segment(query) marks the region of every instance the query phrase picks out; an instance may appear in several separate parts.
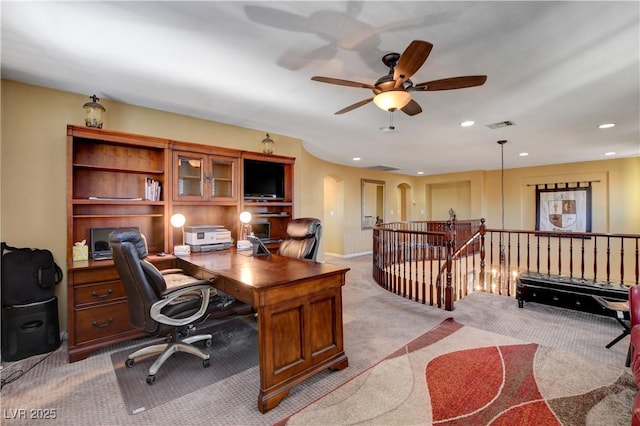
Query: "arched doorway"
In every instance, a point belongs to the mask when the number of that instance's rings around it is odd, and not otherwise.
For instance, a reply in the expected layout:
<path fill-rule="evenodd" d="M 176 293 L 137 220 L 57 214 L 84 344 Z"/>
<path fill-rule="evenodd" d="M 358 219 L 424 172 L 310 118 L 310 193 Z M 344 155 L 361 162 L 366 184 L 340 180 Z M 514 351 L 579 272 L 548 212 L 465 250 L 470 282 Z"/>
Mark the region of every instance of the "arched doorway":
<path fill-rule="evenodd" d="M 399 221 L 409 221 L 413 220 L 413 216 L 412 207 L 413 205 L 412 188 L 409 184 L 405 183 L 401 183 L 396 187 L 397 191 L 397 197 L 398 203 L 397 208 Z"/>

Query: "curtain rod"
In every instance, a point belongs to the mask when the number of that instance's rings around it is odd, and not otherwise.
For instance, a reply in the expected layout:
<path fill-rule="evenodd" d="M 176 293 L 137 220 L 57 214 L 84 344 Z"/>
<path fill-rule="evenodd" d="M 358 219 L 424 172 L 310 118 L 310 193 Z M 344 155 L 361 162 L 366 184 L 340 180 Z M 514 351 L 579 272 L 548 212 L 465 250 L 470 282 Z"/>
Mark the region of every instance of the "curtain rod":
<path fill-rule="evenodd" d="M 590 183 L 597 183 L 602 182 L 599 180 L 595 180 L 591 181 L 585 181 L 565 182 L 547 183 L 531 184 L 527 184 L 528 187 L 533 186 L 537 186 L 535 187 L 542 186 L 553 185 L 557 187 L 557 185 L 562 184 L 563 184 L 567 187 L 571 184 L 577 184 L 577 188 L 578 186 L 579 188 L 581 183 L 586 183 L 590 185 L 592 184 Z"/>

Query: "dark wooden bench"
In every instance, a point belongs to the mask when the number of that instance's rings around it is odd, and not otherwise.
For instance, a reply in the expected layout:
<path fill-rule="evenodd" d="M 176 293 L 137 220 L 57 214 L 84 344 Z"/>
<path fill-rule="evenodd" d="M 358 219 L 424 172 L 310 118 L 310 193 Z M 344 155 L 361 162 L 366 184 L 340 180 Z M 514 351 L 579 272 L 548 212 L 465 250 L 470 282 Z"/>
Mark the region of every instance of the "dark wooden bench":
<path fill-rule="evenodd" d="M 602 282 L 562 276 L 534 273 L 526 273 L 519 276 L 516 283 L 516 295 L 519 307 L 523 308 L 525 301 L 545 304 L 603 315 L 607 315 L 600 304 L 593 298 L 593 294 L 609 300 L 628 301 L 629 288 L 620 284 Z"/>

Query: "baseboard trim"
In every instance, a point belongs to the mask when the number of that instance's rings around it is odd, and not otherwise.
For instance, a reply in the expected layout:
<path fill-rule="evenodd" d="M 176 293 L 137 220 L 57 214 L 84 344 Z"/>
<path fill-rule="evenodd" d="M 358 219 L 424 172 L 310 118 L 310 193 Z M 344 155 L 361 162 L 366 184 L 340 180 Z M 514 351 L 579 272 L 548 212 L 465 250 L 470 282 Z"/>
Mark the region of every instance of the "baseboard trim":
<path fill-rule="evenodd" d="M 367 252 L 364 252 L 348 254 L 337 254 L 326 252 L 323 254 L 327 255 L 342 258 L 347 259 L 364 256 L 373 254 L 372 250 Z"/>

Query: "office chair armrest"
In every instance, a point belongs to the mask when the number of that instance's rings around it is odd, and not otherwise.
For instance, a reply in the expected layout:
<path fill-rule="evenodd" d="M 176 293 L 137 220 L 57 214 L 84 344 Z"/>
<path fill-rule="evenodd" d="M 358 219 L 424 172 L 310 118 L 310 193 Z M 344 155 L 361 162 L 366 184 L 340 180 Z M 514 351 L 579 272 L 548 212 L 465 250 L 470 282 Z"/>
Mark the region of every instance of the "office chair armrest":
<path fill-rule="evenodd" d="M 195 285 L 192 283 L 169 290 L 163 293 L 164 298 L 156 302 L 151 306 L 150 315 L 153 319 L 164 324 L 175 326 L 181 326 L 189 324 L 204 316 L 208 308 L 211 290 L 212 288 L 210 283 L 205 281 L 199 281 Z M 198 311 L 189 317 L 181 318 L 174 318 L 166 316 L 161 312 L 164 307 L 173 302 L 180 297 L 193 292 L 198 291 L 202 294 L 201 305 Z"/>
<path fill-rule="evenodd" d="M 168 268 L 170 269 L 165 269 L 160 271 L 160 272 L 162 275 L 175 274 L 181 274 L 185 272 L 181 269 L 177 268 Z"/>

